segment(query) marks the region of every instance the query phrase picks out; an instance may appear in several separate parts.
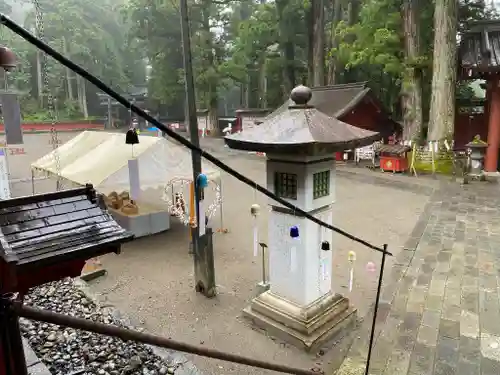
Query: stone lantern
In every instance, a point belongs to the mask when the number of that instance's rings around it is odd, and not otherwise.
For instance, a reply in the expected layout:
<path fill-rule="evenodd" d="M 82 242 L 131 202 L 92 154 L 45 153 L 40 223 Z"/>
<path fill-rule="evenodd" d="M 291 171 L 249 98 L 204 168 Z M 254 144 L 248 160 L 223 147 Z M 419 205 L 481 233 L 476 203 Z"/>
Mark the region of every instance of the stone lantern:
<path fill-rule="evenodd" d="M 332 244 L 333 233 L 278 203 L 270 201 L 269 229 L 268 234 L 270 291 L 259 294 L 243 312 L 256 325 L 267 330 L 271 334 L 307 350 L 315 350 L 355 319 L 355 309 L 350 306 L 348 299 L 332 290 L 332 254 L 335 250 Z M 348 125 L 317 110 L 308 104 L 312 96 L 311 90 L 304 86 L 297 86 L 291 93 L 290 99 L 295 103 L 285 111 L 270 116 L 260 125 L 239 133 L 226 136 L 225 141 L 229 148 L 266 153 L 267 187 L 277 195 L 321 220 L 331 224 L 333 213 L 332 209 L 335 198 L 335 162 L 334 153 L 368 145 L 381 138 L 379 134 Z"/>

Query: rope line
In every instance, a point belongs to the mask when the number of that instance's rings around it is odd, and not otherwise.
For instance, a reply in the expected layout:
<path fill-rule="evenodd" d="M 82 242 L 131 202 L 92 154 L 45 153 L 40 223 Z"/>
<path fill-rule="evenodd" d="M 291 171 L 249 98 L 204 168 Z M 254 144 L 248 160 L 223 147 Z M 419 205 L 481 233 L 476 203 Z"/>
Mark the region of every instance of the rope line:
<path fill-rule="evenodd" d="M 341 229 L 316 218 L 312 215 L 276 195 L 264 187 L 256 183 L 249 178 L 240 173 L 209 153 L 194 145 L 188 140 L 164 125 L 140 108 L 133 104 L 104 83 L 99 79 L 55 50 L 47 44 L 0 12 L 0 22 L 12 31 L 27 41 L 53 58 L 57 61 L 94 85 L 124 106 L 136 114 L 186 147 L 195 152 L 221 169 L 247 185 L 300 215 L 319 225 L 335 232 L 353 241 L 361 244 L 376 251 L 392 256 L 393 254 L 383 248 L 372 244 Z"/>

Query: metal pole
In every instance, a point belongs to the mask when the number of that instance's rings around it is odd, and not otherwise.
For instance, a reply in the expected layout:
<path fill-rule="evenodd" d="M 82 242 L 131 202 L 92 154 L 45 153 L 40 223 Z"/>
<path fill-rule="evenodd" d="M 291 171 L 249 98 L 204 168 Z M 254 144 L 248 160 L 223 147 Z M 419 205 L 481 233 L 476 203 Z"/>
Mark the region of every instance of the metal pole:
<path fill-rule="evenodd" d="M 264 285 L 266 282 L 266 275 L 265 258 L 265 248 L 267 247 L 263 245 L 265 244 L 261 244 L 262 256 L 262 281 Z"/>
<path fill-rule="evenodd" d="M 111 129 L 112 127 L 112 100 L 110 96 L 108 96 L 107 106 L 108 118 L 108 129 Z"/>
<path fill-rule="evenodd" d="M 264 369 L 280 372 L 299 375 L 317 375 L 322 373 L 313 371 L 295 368 L 287 366 L 242 356 L 200 346 L 177 341 L 154 335 L 140 332 L 111 325 L 99 323 L 86 319 L 78 318 L 73 317 L 48 311 L 25 306 L 20 303 L 16 303 L 13 307 L 19 316 L 32 320 L 73 328 L 117 338 L 126 341 L 131 341 L 198 355 L 202 356 Z"/>
<path fill-rule="evenodd" d="M 32 195 L 35 195 L 35 178 L 34 171 L 32 168 L 31 173 L 31 177 L 32 191 Z"/>
<path fill-rule="evenodd" d="M 201 174 L 201 155 L 192 149 L 193 182 L 195 185 L 195 200 L 197 225 L 191 228 L 195 277 L 195 289 L 203 294 L 207 297 L 212 297 L 216 295 L 215 274 L 215 270 L 212 262 L 208 262 L 207 259 L 213 259 L 213 251 L 207 246 L 200 246 L 199 225 L 199 212 L 200 190 L 196 183 L 199 175 Z M 195 90 L 192 65 L 187 0 L 180 0 L 181 31 L 183 51 L 183 57 L 185 80 L 185 85 L 190 141 L 197 148 L 199 148 L 199 139 L 196 106 Z M 206 251 L 212 252 L 212 254 L 205 254 Z"/>
<path fill-rule="evenodd" d="M 376 295 L 376 299 L 374 309 L 373 319 L 370 336 L 368 352 L 366 365 L 365 370 L 365 375 L 369 375 L 369 368 L 370 364 L 374 338 L 377 315 L 380 297 L 383 279 L 383 276 L 387 251 L 387 244 L 384 244 L 383 247 L 384 251 L 382 254 L 382 258 L 379 277 L 377 290 Z"/>
<path fill-rule="evenodd" d="M 4 366 L 0 370 L 5 370 L 7 375 L 28 375 L 22 340 L 21 331 L 19 325 L 19 318 L 15 310 L 12 308 L 16 297 L 14 293 L 7 293 L 0 296 L 0 366 Z"/>

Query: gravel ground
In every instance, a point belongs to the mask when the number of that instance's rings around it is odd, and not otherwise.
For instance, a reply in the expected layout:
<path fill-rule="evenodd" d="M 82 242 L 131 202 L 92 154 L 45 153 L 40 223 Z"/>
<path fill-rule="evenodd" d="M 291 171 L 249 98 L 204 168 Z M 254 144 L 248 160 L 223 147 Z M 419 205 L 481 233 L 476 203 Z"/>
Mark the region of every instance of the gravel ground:
<path fill-rule="evenodd" d="M 81 375 L 157 375 L 174 374 L 176 369 L 154 354 L 151 348 L 144 345 L 130 342 L 126 343 L 119 339 L 30 320 L 21 319 L 21 329 L 25 337 L 34 351 L 54 375 L 67 375 L 76 372 Z M 88 319 L 96 322 L 125 327 L 112 314 L 99 307 L 90 299 L 70 280 L 58 281 L 32 289 L 25 299 L 25 304 L 31 306 L 76 317 Z"/>

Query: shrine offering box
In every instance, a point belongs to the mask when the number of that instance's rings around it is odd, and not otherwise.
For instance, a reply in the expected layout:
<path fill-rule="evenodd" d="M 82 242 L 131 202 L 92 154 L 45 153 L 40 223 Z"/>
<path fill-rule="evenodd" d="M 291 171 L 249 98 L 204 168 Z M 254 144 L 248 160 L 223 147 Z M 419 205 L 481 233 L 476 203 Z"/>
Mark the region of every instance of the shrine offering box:
<path fill-rule="evenodd" d="M 404 172 L 408 170 L 408 159 L 407 154 L 410 150 L 410 146 L 400 145 L 380 145 L 376 150 L 379 155 L 380 167 L 382 171 L 389 171 L 394 173 L 399 172 Z"/>

